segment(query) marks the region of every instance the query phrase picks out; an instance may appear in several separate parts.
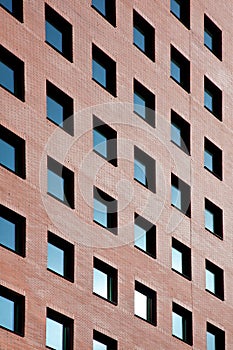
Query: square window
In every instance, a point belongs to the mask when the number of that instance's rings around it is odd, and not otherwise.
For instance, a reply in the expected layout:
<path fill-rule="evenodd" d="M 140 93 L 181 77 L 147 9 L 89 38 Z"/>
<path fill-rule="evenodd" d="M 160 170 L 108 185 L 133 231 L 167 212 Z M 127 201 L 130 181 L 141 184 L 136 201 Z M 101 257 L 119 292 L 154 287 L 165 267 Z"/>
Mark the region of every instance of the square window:
<path fill-rule="evenodd" d="M 98 118 L 94 116 L 93 117 L 93 147 L 94 151 L 105 159 L 109 162 L 115 166 L 117 166 L 117 132 Z"/>
<path fill-rule="evenodd" d="M 92 7 L 104 17 L 108 22 L 114 26 L 116 26 L 116 7 L 115 0 L 110 0 L 112 1 L 106 0 L 92 0 Z"/>
<path fill-rule="evenodd" d="M 155 31 L 153 27 L 141 16 L 134 10 L 133 13 L 133 41 L 134 45 L 148 57 L 153 61 L 155 60 Z"/>
<path fill-rule="evenodd" d="M 184 151 L 186 153 L 190 156 L 190 124 L 175 112 L 171 109 L 171 141 Z"/>
<path fill-rule="evenodd" d="M 10 52 L 0 45 L 0 85 L 19 99 L 23 101 L 24 101 L 24 65 L 23 61 L 22 61 Z"/>
<path fill-rule="evenodd" d="M 21 22 L 23 22 L 23 0 L 0 0 L 0 6 L 2 7 L 11 14 L 17 19 Z"/>
<path fill-rule="evenodd" d="M 134 232 L 134 246 L 154 258 L 156 258 L 156 226 L 142 217 L 135 213 Z"/>
<path fill-rule="evenodd" d="M 51 309 L 47 308 L 46 327 L 46 347 L 50 349 L 63 350 L 73 350 L 73 320 Z"/>
<path fill-rule="evenodd" d="M 93 220 L 100 225 L 115 234 L 117 234 L 117 200 L 113 198 L 96 187 L 94 187 L 94 205 Z"/>
<path fill-rule="evenodd" d="M 2 286 L 0 286 L 0 327 L 4 328 L 17 334 L 17 335 L 24 336 L 24 325 L 25 305 L 25 300 L 24 296 L 20 295 L 17 293 Z"/>
<path fill-rule="evenodd" d="M 6 168 L 21 178 L 25 179 L 26 175 L 25 162 L 25 141 L 18 136 L 2 126 L 0 126 L 0 164 L 5 168 Z"/>
<path fill-rule="evenodd" d="M 156 292 L 148 287 L 142 284 L 137 281 L 135 281 L 134 303 L 134 314 L 139 317 L 154 325 L 156 325 Z"/>
<path fill-rule="evenodd" d="M 186 309 L 175 303 L 173 303 L 172 322 L 172 335 L 178 338 L 186 343 L 190 345 L 192 345 L 192 313 Z"/>
<path fill-rule="evenodd" d="M 217 327 L 207 322 L 206 341 L 206 346 L 207 350 L 225 350 L 225 332 Z"/>
<path fill-rule="evenodd" d="M 181 23 L 183 23 L 189 30 L 190 26 L 190 1 L 188 0 L 170 0 L 170 10 L 173 15 L 179 19 Z"/>
<path fill-rule="evenodd" d="M 47 94 L 46 97 L 47 114 L 47 118 L 54 123 L 59 126 L 71 135 L 73 136 L 73 99 L 59 89 L 54 85 L 48 81 L 46 81 Z"/>
<path fill-rule="evenodd" d="M 95 330 L 93 332 L 93 350 L 117 350 L 117 341 Z"/>
<path fill-rule="evenodd" d="M 116 95 L 116 62 L 113 60 L 95 45 L 93 43 L 92 48 L 92 79 L 99 84 L 115 97 Z"/>
<path fill-rule="evenodd" d="M 223 216 L 222 209 L 221 209 L 207 199 L 205 199 L 205 229 L 206 229 L 217 236 L 222 239 L 223 237 Z"/>
<path fill-rule="evenodd" d="M 173 174 L 171 174 L 171 205 L 177 208 L 178 209 L 187 216 L 191 218 L 191 193 L 190 186 Z"/>
<path fill-rule="evenodd" d="M 155 160 L 141 150 L 135 146 L 134 149 L 134 179 L 147 188 L 153 192 L 157 191 L 156 190 L 155 175 Z"/>
<path fill-rule="evenodd" d="M 180 53 L 177 49 L 172 46 L 171 47 L 171 70 L 170 74 L 171 78 L 177 82 L 181 87 L 189 93 L 190 91 L 190 63 L 188 59 Z"/>
<path fill-rule="evenodd" d="M 48 194 L 62 202 L 68 206 L 74 209 L 74 173 L 70 170 L 50 157 L 48 157 L 48 171 L 47 175 L 48 187 Z"/>
<path fill-rule="evenodd" d="M 0 204 L 0 210 L 1 214 L 0 219 L 0 245 L 24 257 L 25 257 L 25 247 L 26 225 L 26 219 L 22 216 L 7 208 Z"/>
<path fill-rule="evenodd" d="M 72 28 L 71 24 L 55 11 L 49 6 L 45 3 L 45 32 L 46 42 L 67 59 L 72 62 Z"/>
<path fill-rule="evenodd" d="M 48 231 L 48 239 L 47 266 L 48 270 L 52 271 L 61 276 L 74 283 L 74 246 L 70 243 Z"/>
<path fill-rule="evenodd" d="M 153 127 L 155 127 L 155 95 L 140 83 L 136 80 L 134 78 L 134 112 L 147 122 L 147 123 Z"/>
<path fill-rule="evenodd" d="M 93 293 L 111 302 L 112 303 L 117 304 L 117 270 L 109 265 L 100 260 L 94 257 L 93 283 Z"/>
<path fill-rule="evenodd" d="M 191 249 L 182 243 L 177 240 L 173 238 L 172 239 L 172 270 L 179 273 L 180 274 L 184 277 L 190 280 L 191 280 Z"/>
<path fill-rule="evenodd" d="M 207 260 L 206 261 L 206 290 L 211 293 L 213 294 L 217 297 L 222 300 L 224 300 L 224 274 L 223 270 L 214 264 Z"/>
<path fill-rule="evenodd" d="M 222 60 L 222 33 L 220 29 L 205 15 L 204 16 L 204 44 L 215 56 L 221 60 Z"/>
<path fill-rule="evenodd" d="M 222 122 L 222 91 L 213 83 L 206 77 L 204 77 L 204 107 L 209 111 L 218 119 Z"/>
<path fill-rule="evenodd" d="M 210 172 L 221 180 L 222 180 L 222 150 L 215 145 L 209 140 L 206 137 L 204 140 L 204 165 L 205 169 L 209 170 Z"/>

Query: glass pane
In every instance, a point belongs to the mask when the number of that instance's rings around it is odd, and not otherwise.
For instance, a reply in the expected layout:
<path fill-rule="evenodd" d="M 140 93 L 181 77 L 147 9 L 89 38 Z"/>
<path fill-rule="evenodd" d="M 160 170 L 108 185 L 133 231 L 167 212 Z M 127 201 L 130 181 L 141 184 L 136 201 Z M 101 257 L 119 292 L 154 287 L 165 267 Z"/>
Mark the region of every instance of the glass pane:
<path fill-rule="evenodd" d="M 0 324 L 1 326 L 13 331 L 14 331 L 14 303 L 13 301 L 1 296 L 0 297 Z"/>
<path fill-rule="evenodd" d="M 205 107 L 206 107 L 211 111 L 213 111 L 213 95 L 207 90 L 205 90 L 204 93 L 204 103 Z"/>
<path fill-rule="evenodd" d="M 49 43 L 55 48 L 59 51 L 61 52 L 63 51 L 62 44 L 62 32 L 60 31 L 47 21 L 46 22 L 46 41 Z"/>
<path fill-rule="evenodd" d="M 2 217 L 0 217 L 0 243 L 10 249 L 15 250 L 15 224 L 7 220 Z"/>
<path fill-rule="evenodd" d="M 48 243 L 48 260 L 47 267 L 52 270 L 61 275 L 64 276 L 64 250 L 61 249 L 57 247 L 50 243 Z"/>
<path fill-rule="evenodd" d="M 206 269 L 206 289 L 212 292 L 213 293 L 215 293 L 215 274 L 212 272 Z"/>
<path fill-rule="evenodd" d="M 147 231 L 143 228 L 135 224 L 134 227 L 135 242 L 135 246 L 139 247 L 140 248 L 145 251 L 147 251 L 146 242 L 146 235 Z"/>
<path fill-rule="evenodd" d="M 182 259 L 182 252 L 181 252 L 174 248 L 172 248 L 172 268 L 181 273 L 183 273 L 183 269 L 182 266 L 183 268 Z"/>
<path fill-rule="evenodd" d="M 12 0 L 0 0 L 0 4 L 4 7 L 9 11 L 10 11 L 12 14 L 13 10 Z"/>
<path fill-rule="evenodd" d="M 133 38 L 134 44 L 138 47 L 144 52 L 145 52 L 145 35 L 139 28 L 135 27 L 133 29 Z"/>
<path fill-rule="evenodd" d="M 15 171 L 15 147 L 14 147 L 8 143 L 1 139 L 0 142 L 0 160 L 1 164 L 5 166 L 9 169 L 13 171 Z"/>
<path fill-rule="evenodd" d="M 205 228 L 206 228 L 212 232 L 214 232 L 214 214 L 208 210 L 206 208 L 205 210 Z"/>
<path fill-rule="evenodd" d="M 93 340 L 93 350 L 107 350 L 107 345 L 103 345 L 105 344 L 99 342 L 95 340 Z"/>
<path fill-rule="evenodd" d="M 213 154 L 207 150 L 205 150 L 204 153 L 204 166 L 210 170 L 211 171 L 213 171 Z"/>
<path fill-rule="evenodd" d="M 64 180 L 63 178 L 52 171 L 48 169 L 48 192 L 53 195 L 59 199 L 63 201 L 65 200 L 64 191 Z"/>
<path fill-rule="evenodd" d="M 180 7 L 180 3 L 176 0 L 171 0 L 170 5 L 171 10 L 179 19 L 180 17 L 180 9 L 181 11 Z"/>
<path fill-rule="evenodd" d="M 100 154 L 104 157 L 107 158 L 107 138 L 102 134 L 98 131 L 94 129 L 93 132 L 93 142 L 94 150 Z"/>
<path fill-rule="evenodd" d="M 137 291 L 135 291 L 134 309 L 134 311 L 135 315 L 136 315 L 143 318 L 143 319 L 147 320 L 147 296 Z"/>
<path fill-rule="evenodd" d="M 13 93 L 15 92 L 14 85 L 14 70 L 12 69 L 2 62 L 0 62 L 0 84 L 8 90 Z"/>
<path fill-rule="evenodd" d="M 182 146 L 182 144 L 181 129 L 175 124 L 171 124 L 171 140 L 175 143 L 180 147 Z"/>
<path fill-rule="evenodd" d="M 134 111 L 140 115 L 141 117 L 145 119 L 146 117 L 146 103 L 145 99 L 136 92 L 134 94 Z"/>
<path fill-rule="evenodd" d="M 172 185 L 171 192 L 171 204 L 180 209 L 181 209 L 181 191 L 179 189 Z"/>
<path fill-rule="evenodd" d="M 212 52 L 213 48 L 213 38 L 211 33 L 206 29 L 205 28 L 204 35 L 204 43 Z"/>
<path fill-rule="evenodd" d="M 51 349 L 59 350 L 63 350 L 63 326 L 62 324 L 47 317 L 46 322 L 46 346 L 53 348 Z"/>
<path fill-rule="evenodd" d="M 171 75 L 179 84 L 181 81 L 181 72 L 180 65 L 176 62 L 173 60 L 171 60 Z"/>
<path fill-rule="evenodd" d="M 104 67 L 99 63 L 93 59 L 92 62 L 92 75 L 93 79 L 97 81 L 99 83 L 104 87 L 106 88 L 106 68 Z"/>
<path fill-rule="evenodd" d="M 207 343 L 207 350 L 216 350 L 216 336 L 213 334 L 207 331 L 207 335 L 206 339 Z"/>
<path fill-rule="evenodd" d="M 51 97 L 47 96 L 47 117 L 58 125 L 63 126 L 63 118 L 64 120 L 63 113 L 63 106 L 53 99 Z"/>
<path fill-rule="evenodd" d="M 106 16 L 106 0 L 92 0 L 92 4 L 98 11 L 102 13 L 102 15 Z"/>
<path fill-rule="evenodd" d="M 94 221 L 98 222 L 99 223 L 105 227 L 108 227 L 107 216 L 107 206 L 98 200 L 94 198 Z"/>
<path fill-rule="evenodd" d="M 107 274 L 95 268 L 94 269 L 94 274 L 93 287 L 93 291 L 97 294 L 107 299 L 108 297 L 108 278 Z"/>
<path fill-rule="evenodd" d="M 179 315 L 174 312 L 172 314 L 172 334 L 181 339 L 183 339 L 183 317 Z"/>
<path fill-rule="evenodd" d="M 136 159 L 134 161 L 134 178 L 144 185 L 146 186 L 147 185 L 146 172 L 146 166 L 142 163 Z"/>

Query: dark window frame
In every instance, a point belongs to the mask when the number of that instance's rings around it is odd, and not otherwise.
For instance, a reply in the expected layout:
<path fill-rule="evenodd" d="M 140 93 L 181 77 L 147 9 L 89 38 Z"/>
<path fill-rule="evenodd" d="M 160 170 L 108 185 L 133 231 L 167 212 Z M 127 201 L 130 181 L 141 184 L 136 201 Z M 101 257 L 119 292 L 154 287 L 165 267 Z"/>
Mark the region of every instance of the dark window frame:
<path fill-rule="evenodd" d="M 220 121 L 222 121 L 222 90 L 209 79 L 205 76 L 204 77 L 204 94 L 206 93 L 210 95 L 212 98 L 213 107 L 211 110 L 205 103 L 205 99 L 204 102 L 204 108 L 210 112 L 212 114 Z"/>
<path fill-rule="evenodd" d="M 97 6 L 96 6 L 92 3 L 91 7 L 94 9 L 113 26 L 116 27 L 116 4 L 115 0 L 110 0 L 112 1 L 105 0 L 106 11 L 106 15 L 105 15 L 99 10 Z"/>
<path fill-rule="evenodd" d="M 10 332 L 18 335 L 22 337 L 24 337 L 25 317 L 25 298 L 24 296 L 1 285 L 0 286 L 0 296 L 4 297 L 5 298 L 14 302 L 14 329 L 13 331 L 1 325 L 0 324 L 0 328 L 4 329 Z"/>
<path fill-rule="evenodd" d="M 182 54 L 172 45 L 171 46 L 171 64 L 172 62 L 176 64 L 176 66 L 179 66 L 180 70 L 180 81 L 177 80 L 172 74 L 172 70 L 171 68 L 170 75 L 171 79 L 177 83 L 180 86 L 188 93 L 190 93 L 190 61 Z"/>
<path fill-rule="evenodd" d="M 155 95 L 147 88 L 138 81 L 139 80 L 134 79 L 134 96 L 135 94 L 139 96 L 145 101 L 146 109 L 146 113 L 145 118 L 136 111 L 134 106 L 134 113 L 138 115 L 139 117 L 145 121 L 150 125 L 153 127 L 155 127 Z"/>
<path fill-rule="evenodd" d="M 106 138 L 107 142 L 106 140 L 107 146 L 106 144 L 107 152 L 107 157 L 105 158 L 101 153 L 96 150 L 94 146 L 94 141 L 93 144 L 93 151 L 100 156 L 116 167 L 117 165 L 117 132 L 112 128 L 94 115 L 93 116 L 93 131 L 95 130 Z"/>
<path fill-rule="evenodd" d="M 93 330 L 93 340 L 95 340 L 107 346 L 107 350 L 117 350 L 117 341 L 115 339 L 111 338 L 108 336 L 96 330 Z"/>
<path fill-rule="evenodd" d="M 205 14 L 204 15 L 204 33 L 207 32 L 212 38 L 213 48 L 210 48 L 205 42 L 205 38 L 204 41 L 204 46 L 209 50 L 221 61 L 222 61 L 222 32 L 214 22 Z"/>
<path fill-rule="evenodd" d="M 176 273 L 185 278 L 191 281 L 192 277 L 191 260 L 191 249 L 187 246 L 182 243 L 176 239 L 174 238 L 172 238 L 172 249 L 174 248 L 182 254 L 182 272 L 179 271 L 172 267 L 172 271 L 176 272 Z"/>
<path fill-rule="evenodd" d="M 215 144 L 205 137 L 204 140 L 204 152 L 206 151 L 212 155 L 213 161 L 213 170 L 209 169 L 208 167 L 204 165 L 204 168 L 211 173 L 216 177 L 221 180 L 222 180 L 222 150 L 218 147 Z"/>
<path fill-rule="evenodd" d="M 214 289 L 215 287 L 215 292 L 212 291 L 206 288 L 205 289 L 207 292 L 213 295 L 223 301 L 224 299 L 224 270 L 219 267 L 212 262 L 206 259 L 205 262 L 206 263 L 205 267 L 205 271 L 207 270 L 215 275 L 215 284 Z"/>
<path fill-rule="evenodd" d="M 5 165 L 1 163 L 0 164 L 3 167 L 12 173 L 18 176 L 23 179 L 27 178 L 26 177 L 26 161 L 25 152 L 26 154 L 25 145 L 25 140 L 20 137 L 8 129 L 1 125 L 0 128 L 0 138 L 5 142 L 14 148 L 15 152 L 15 171 Z"/>
<path fill-rule="evenodd" d="M 45 42 L 57 52 L 63 56 L 65 58 L 71 62 L 73 62 L 73 47 L 72 40 L 73 42 L 72 33 L 72 25 L 63 17 L 51 7 L 47 4 L 45 2 L 45 23 L 47 22 L 60 32 L 62 36 L 62 50 L 60 50 L 54 45 L 49 41 L 47 40 L 46 35 L 46 29 L 45 32 Z"/>
<path fill-rule="evenodd" d="M 118 305 L 118 273 L 117 269 L 116 269 L 103 261 L 95 257 L 93 259 L 93 288 L 94 286 L 94 269 L 96 269 L 105 274 L 106 274 L 107 278 L 107 298 L 106 298 L 100 294 L 96 293 L 93 289 L 93 294 L 114 305 Z"/>
<path fill-rule="evenodd" d="M 140 319 L 147 322 L 152 325 L 155 326 L 157 325 L 157 314 L 156 310 L 157 306 L 157 295 L 156 291 L 153 290 L 147 286 L 135 280 L 135 291 L 140 292 L 138 293 L 142 294 L 147 297 L 147 317 L 146 319 L 134 313 L 135 316 Z"/>
<path fill-rule="evenodd" d="M 134 146 L 134 161 L 137 160 L 142 164 L 145 166 L 146 174 L 145 172 L 146 184 L 144 184 L 137 179 L 134 173 L 134 180 L 144 187 L 148 189 L 154 193 L 156 193 L 156 162 L 153 158 L 143 151 L 136 146 Z"/>
<path fill-rule="evenodd" d="M 139 247 L 136 243 L 135 238 L 134 241 L 134 247 L 153 258 L 156 259 L 156 226 L 141 216 L 139 214 L 135 213 L 134 222 L 134 226 L 137 225 L 142 228 L 146 230 L 146 250 L 143 249 Z"/>
<path fill-rule="evenodd" d="M 92 44 L 92 62 L 94 61 L 96 62 L 102 67 L 106 70 L 106 86 L 105 86 L 95 78 L 93 70 L 92 71 L 92 80 L 94 81 L 105 90 L 115 97 L 117 96 L 116 77 L 116 62 L 108 55 L 93 43 Z"/>
<path fill-rule="evenodd" d="M 177 209 L 188 217 L 191 218 L 191 190 L 190 186 L 178 177 L 175 174 L 171 173 L 171 189 L 173 186 L 180 191 L 181 195 L 181 208 L 177 207 L 176 205 L 172 203 L 172 197 L 171 200 L 171 206 Z"/>
<path fill-rule="evenodd" d="M 171 126 L 174 125 L 178 128 L 179 128 L 181 135 L 181 146 L 177 144 L 173 139 L 172 141 L 172 134 L 171 137 L 171 142 L 174 144 L 188 155 L 190 155 L 190 124 L 177 113 L 173 110 L 171 110 Z"/>
<path fill-rule="evenodd" d="M 218 238 L 222 240 L 223 240 L 223 210 L 215 204 L 209 200 L 210 199 L 205 198 L 205 210 L 207 210 L 213 214 L 214 218 L 214 231 L 212 231 L 205 226 L 205 229 Z"/>
<path fill-rule="evenodd" d="M 14 96 L 23 102 L 25 101 L 25 92 L 24 71 L 24 62 L 0 44 L 0 61 L 4 64 L 14 72 L 14 92 L 13 92 L 9 89 L 0 83 L 0 86 Z"/>
<path fill-rule="evenodd" d="M 0 2 L 0 7 L 1 7 L 9 13 L 19 21 L 22 23 L 23 23 L 23 0 L 12 0 L 12 11 L 11 11 L 2 4 Z"/>
<path fill-rule="evenodd" d="M 49 169 L 51 171 L 60 177 L 64 179 L 64 193 L 65 199 L 63 200 L 49 192 L 48 183 L 47 186 L 47 194 L 69 207 L 69 208 L 74 209 L 74 172 L 69 169 L 49 156 L 47 156 L 47 173 Z"/>
<path fill-rule="evenodd" d="M 58 273 L 47 266 L 47 270 L 55 274 L 56 275 L 61 277 L 73 283 L 74 281 L 74 245 L 49 231 L 48 232 L 48 243 L 49 243 L 58 248 L 64 251 L 64 275 Z"/>
<path fill-rule="evenodd" d="M 142 50 L 133 39 L 133 44 L 143 53 L 151 60 L 154 62 L 155 60 L 155 30 L 153 26 L 147 21 L 137 12 L 133 9 L 133 28 L 137 29 L 140 33 L 141 32 L 145 39 L 145 50 Z"/>
<path fill-rule="evenodd" d="M 206 328 L 206 332 L 212 333 L 212 334 L 216 336 L 216 348 L 213 350 L 225 350 L 225 332 L 221 329 L 208 322 L 207 323 Z"/>
<path fill-rule="evenodd" d="M 188 29 L 190 29 L 190 0 L 171 0 L 170 3 L 170 11 L 184 26 Z M 172 1 L 174 1 L 180 5 L 180 17 L 177 16 L 172 10 Z"/>
<path fill-rule="evenodd" d="M 182 317 L 182 332 L 184 333 L 184 337 L 182 338 L 179 337 L 172 333 L 172 336 L 190 345 L 193 345 L 193 341 L 192 328 L 193 328 L 192 321 L 192 312 L 186 309 L 178 304 L 174 302 L 172 304 L 172 313 L 174 313 Z"/>

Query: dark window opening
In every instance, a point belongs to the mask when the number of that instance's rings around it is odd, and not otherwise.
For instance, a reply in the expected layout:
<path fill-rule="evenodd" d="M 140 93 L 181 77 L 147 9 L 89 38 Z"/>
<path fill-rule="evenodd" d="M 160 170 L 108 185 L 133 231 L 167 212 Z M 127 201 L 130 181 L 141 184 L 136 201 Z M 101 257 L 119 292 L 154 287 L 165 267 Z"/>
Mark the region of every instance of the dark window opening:
<path fill-rule="evenodd" d="M 156 226 L 142 217 L 135 213 L 134 230 L 134 246 L 140 250 L 144 252 L 154 258 L 156 258 Z"/>
<path fill-rule="evenodd" d="M 221 181 L 222 179 L 222 150 L 215 145 L 209 140 L 206 137 L 204 140 L 204 167 L 214 175 L 220 179 Z"/>
<path fill-rule="evenodd" d="M 170 0 L 170 10 L 173 15 L 179 19 L 181 23 L 183 23 L 189 30 L 190 28 L 190 0 Z"/>
<path fill-rule="evenodd" d="M 173 238 L 172 239 L 172 270 L 180 274 L 184 277 L 190 280 L 191 280 L 191 249 L 182 243 L 177 240 Z"/>
<path fill-rule="evenodd" d="M 222 60 L 222 33 L 220 29 L 205 15 L 204 16 L 204 44 L 215 56 L 221 60 Z"/>
<path fill-rule="evenodd" d="M 225 350 L 225 332 L 217 327 L 207 322 L 206 339 L 206 344 L 207 350 Z"/>
<path fill-rule="evenodd" d="M 115 0 L 92 0 L 92 7 L 111 24 L 111 25 L 116 26 L 116 7 Z"/>
<path fill-rule="evenodd" d="M 171 71 L 170 75 L 172 79 L 176 81 L 181 87 L 189 93 L 190 93 L 190 64 L 189 60 L 178 51 L 175 47 L 171 46 Z"/>
<path fill-rule="evenodd" d="M 18 20 L 21 22 L 23 22 L 23 0 L 0 0 L 0 6 L 10 13 L 11 14 Z"/>
<path fill-rule="evenodd" d="M 134 10 L 133 13 L 133 42 L 135 46 L 153 61 L 155 60 L 155 31 L 153 27 L 141 16 Z"/>
<path fill-rule="evenodd" d="M 223 239 L 223 214 L 222 209 L 221 209 L 213 203 L 207 199 L 205 199 L 205 229 L 206 229 L 218 237 L 218 238 Z"/>
<path fill-rule="evenodd" d="M 134 314 L 138 317 L 145 320 L 150 323 L 154 325 L 156 325 L 156 292 L 148 287 L 142 284 L 137 281 L 135 281 L 135 285 L 134 306 Z"/>
<path fill-rule="evenodd" d="M 134 78 L 134 112 L 147 122 L 147 123 L 153 127 L 155 127 L 155 95 L 149 90 L 136 80 Z"/>
<path fill-rule="evenodd" d="M 218 119 L 222 122 L 222 91 L 213 83 L 206 77 L 204 77 L 204 107 L 209 111 Z"/>
<path fill-rule="evenodd" d="M 224 300 L 224 273 L 222 269 L 208 260 L 206 260 L 206 290 L 217 297 L 222 300 Z"/>
<path fill-rule="evenodd" d="M 155 172 L 155 160 L 152 158 L 147 154 L 135 146 L 134 149 L 134 179 L 141 184 L 150 190 L 155 193 L 156 189 Z"/>
<path fill-rule="evenodd" d="M 190 345 L 192 345 L 193 342 L 192 337 L 192 313 L 186 309 L 175 303 L 173 303 L 172 322 L 172 335 Z"/>
<path fill-rule="evenodd" d="M 175 112 L 172 109 L 171 114 L 171 141 L 184 151 L 186 153 L 190 156 L 190 124 Z"/>
<path fill-rule="evenodd" d="M 190 186 L 173 174 L 171 174 L 171 205 L 177 208 L 178 209 L 187 216 L 191 218 L 191 193 Z"/>

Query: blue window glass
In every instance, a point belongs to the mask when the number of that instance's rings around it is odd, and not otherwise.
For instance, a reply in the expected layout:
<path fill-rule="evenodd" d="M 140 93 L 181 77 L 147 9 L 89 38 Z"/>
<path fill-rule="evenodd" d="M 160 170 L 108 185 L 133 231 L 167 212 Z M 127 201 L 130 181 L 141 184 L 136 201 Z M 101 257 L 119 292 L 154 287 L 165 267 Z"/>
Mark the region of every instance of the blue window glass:
<path fill-rule="evenodd" d="M 63 126 L 63 121 L 64 117 L 63 112 L 63 106 L 53 99 L 51 97 L 47 96 L 47 117 L 58 125 Z"/>
<path fill-rule="evenodd" d="M 14 147 L 7 142 L 1 139 L 0 140 L 0 163 L 9 169 L 13 171 L 15 171 L 15 147 Z"/>
<path fill-rule="evenodd" d="M 210 91 L 209 91 L 205 89 L 204 94 L 204 106 L 210 110 L 211 111 L 213 111 L 213 96 Z"/>
<path fill-rule="evenodd" d="M 181 16 L 181 9 L 179 1 L 175 0 L 171 0 L 170 3 L 170 7 L 171 11 L 176 17 L 180 18 Z"/>
<path fill-rule="evenodd" d="M 63 324 L 51 319 L 47 317 L 46 322 L 46 346 L 56 350 L 64 350 L 63 343 Z"/>
<path fill-rule="evenodd" d="M 204 43 L 212 52 L 213 48 L 213 37 L 211 33 L 206 29 L 205 28 L 204 35 Z"/>
<path fill-rule="evenodd" d="M 171 191 L 171 204 L 175 206 L 176 208 L 181 209 L 182 204 L 181 197 L 181 192 L 178 188 L 173 185 L 172 184 Z"/>
<path fill-rule="evenodd" d="M 146 170 L 146 166 L 138 160 L 136 158 L 134 161 L 134 178 L 142 184 L 146 186 L 147 184 Z"/>
<path fill-rule="evenodd" d="M 207 345 L 207 350 L 217 350 L 216 345 L 216 336 L 213 334 L 207 331 L 206 339 Z"/>
<path fill-rule="evenodd" d="M 0 217 L 0 244 L 1 244 L 8 248 L 12 250 L 15 250 L 16 248 L 16 238 L 15 233 L 16 227 L 15 223 L 9 221 L 2 217 Z"/>
<path fill-rule="evenodd" d="M 7 65 L 2 62 L 0 62 L 0 84 L 8 90 L 13 93 L 15 92 L 14 83 L 15 76 L 14 75 L 14 70 Z"/>
<path fill-rule="evenodd" d="M 100 154 L 105 158 L 107 158 L 107 144 L 108 140 L 107 140 L 106 136 L 105 136 L 97 130 L 95 128 L 93 131 L 93 147 L 96 152 Z"/>
<path fill-rule="evenodd" d="M 171 77 L 177 81 L 179 83 L 181 83 L 181 70 L 180 66 L 175 60 L 171 60 Z"/>
<path fill-rule="evenodd" d="M 56 49 L 61 52 L 63 52 L 63 47 L 62 42 L 63 38 L 62 36 L 62 32 L 56 28 L 52 24 L 47 21 L 46 22 L 46 41 L 52 46 Z"/>
<path fill-rule="evenodd" d="M 96 340 L 93 340 L 93 350 L 107 350 L 107 345 L 104 344 Z"/>
<path fill-rule="evenodd" d="M 183 322 L 185 321 L 182 316 L 174 312 L 172 314 L 172 334 L 177 337 L 181 339 L 184 339 L 184 333 Z"/>
<path fill-rule="evenodd" d="M 64 250 L 61 249 L 50 243 L 48 243 L 48 260 L 47 267 L 53 271 L 63 276 L 64 276 Z"/>
<path fill-rule="evenodd" d="M 135 112 L 141 116 L 141 117 L 145 119 L 146 117 L 146 102 L 144 98 L 139 94 L 136 92 L 134 92 L 134 112 Z"/>
<path fill-rule="evenodd" d="M 214 213 L 210 211 L 207 209 L 205 209 L 205 228 L 211 231 L 212 232 L 214 232 Z"/>
<path fill-rule="evenodd" d="M 134 227 L 135 245 L 136 246 L 144 251 L 147 251 L 147 236 L 146 238 L 147 231 L 139 225 L 135 224 Z"/>
<path fill-rule="evenodd" d="M 8 329 L 9 330 L 14 331 L 14 302 L 2 296 L 0 296 L 0 326 L 1 326 Z"/>
<path fill-rule="evenodd" d="M 106 0 L 96 0 L 92 0 L 92 6 L 93 6 L 104 16 L 106 16 Z M 107 0 L 108 1 L 110 0 Z"/>
<path fill-rule="evenodd" d="M 208 169 L 213 172 L 213 154 L 207 150 L 205 150 L 204 153 L 204 166 Z"/>
<path fill-rule="evenodd" d="M 144 52 L 145 52 L 145 35 L 142 30 L 141 31 L 138 27 L 134 26 L 133 31 L 133 41 L 136 46 L 141 50 Z"/>
<path fill-rule="evenodd" d="M 182 252 L 178 250 L 173 247 L 172 248 L 172 268 L 177 271 L 181 273 L 183 273 L 183 269 Z"/>
<path fill-rule="evenodd" d="M 101 271 L 96 268 L 94 268 L 93 287 L 93 292 L 107 299 L 108 297 L 108 275 L 105 273 Z"/>
<path fill-rule="evenodd" d="M 94 198 L 94 221 L 95 221 L 101 224 L 102 226 L 107 227 L 108 227 L 107 213 L 108 209 L 107 205 L 104 204 L 100 201 Z"/>
<path fill-rule="evenodd" d="M 182 140 L 181 131 L 180 126 L 179 128 L 176 124 L 172 123 L 171 126 L 171 140 L 180 147 L 182 146 Z"/>
<path fill-rule="evenodd" d="M 63 178 L 52 171 L 53 170 L 48 169 L 48 192 L 59 199 L 63 201 L 65 200 L 64 187 L 64 178 Z"/>
<path fill-rule="evenodd" d="M 0 0 L 0 5 L 1 5 L 10 12 L 12 13 L 13 11 L 13 0 Z"/>
<path fill-rule="evenodd" d="M 106 88 L 107 86 L 107 72 L 106 68 L 101 65 L 101 64 L 94 59 L 92 61 L 92 75 L 93 79 L 99 83 L 104 87 Z"/>
<path fill-rule="evenodd" d="M 212 292 L 213 293 L 217 292 L 215 290 L 215 274 L 207 269 L 206 270 L 206 289 Z"/>

